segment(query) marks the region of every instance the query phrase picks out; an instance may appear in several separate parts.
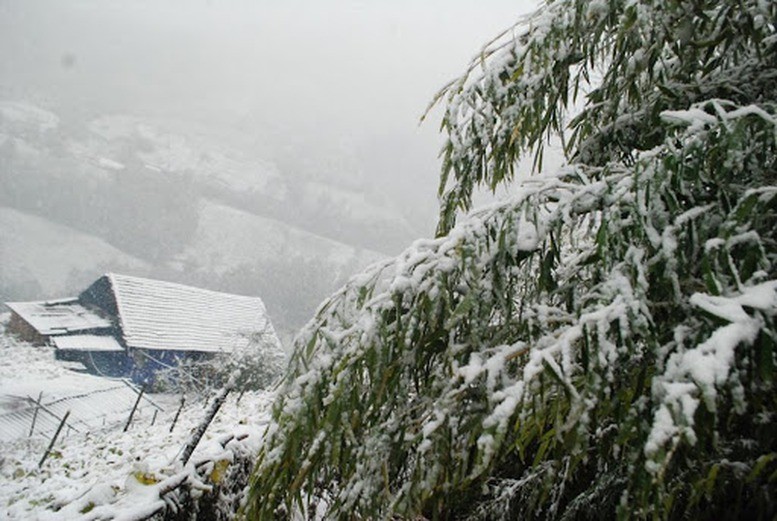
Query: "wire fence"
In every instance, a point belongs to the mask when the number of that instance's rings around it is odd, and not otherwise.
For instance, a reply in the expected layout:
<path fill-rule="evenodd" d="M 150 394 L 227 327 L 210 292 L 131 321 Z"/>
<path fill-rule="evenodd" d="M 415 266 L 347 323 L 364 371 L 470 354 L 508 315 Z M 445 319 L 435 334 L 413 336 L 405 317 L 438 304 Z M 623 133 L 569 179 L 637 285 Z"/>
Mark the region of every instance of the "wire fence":
<path fill-rule="evenodd" d="M 163 408 L 144 395 L 138 400 L 141 391 L 129 382 L 123 380 L 110 387 L 95 390 L 84 393 L 51 399 L 47 399 L 44 393 L 40 402 L 31 396 L 21 398 L 19 406 L 8 412 L 0 414 L 0 441 L 12 441 L 32 436 L 51 437 L 58 427 L 67 411 L 72 411 L 65 424 L 63 433 L 65 437 L 74 432 L 88 432 L 103 428 L 121 428 L 128 418 L 137 401 L 137 408 L 133 416 L 136 422 L 155 419 L 158 413 L 164 412 Z"/>

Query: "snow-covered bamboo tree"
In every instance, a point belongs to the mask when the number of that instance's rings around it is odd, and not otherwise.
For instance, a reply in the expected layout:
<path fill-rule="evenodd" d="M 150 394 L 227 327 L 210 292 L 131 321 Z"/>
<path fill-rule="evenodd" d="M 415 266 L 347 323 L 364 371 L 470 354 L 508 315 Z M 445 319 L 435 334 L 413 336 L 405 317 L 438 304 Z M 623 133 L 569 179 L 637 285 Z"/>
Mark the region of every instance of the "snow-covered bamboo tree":
<path fill-rule="evenodd" d="M 439 238 L 418 241 L 395 259 L 368 269 L 327 300 L 297 338 L 295 353 L 274 409 L 274 419 L 252 479 L 249 513 L 257 519 L 284 517 L 295 511 L 345 519 L 417 518 L 442 519 L 769 518 L 777 514 L 777 395 L 774 379 L 777 307 L 777 3 L 763 0 L 554 0 L 488 44 L 463 77 L 445 87 L 437 101 L 446 103 Z M 545 142 L 555 135 L 564 141 L 569 164 L 553 174 L 537 174 L 511 184 L 511 198 L 468 214 L 474 189 L 511 183 L 518 159 L 530 153 L 540 159 Z M 567 108 L 583 106 L 569 122 Z"/>

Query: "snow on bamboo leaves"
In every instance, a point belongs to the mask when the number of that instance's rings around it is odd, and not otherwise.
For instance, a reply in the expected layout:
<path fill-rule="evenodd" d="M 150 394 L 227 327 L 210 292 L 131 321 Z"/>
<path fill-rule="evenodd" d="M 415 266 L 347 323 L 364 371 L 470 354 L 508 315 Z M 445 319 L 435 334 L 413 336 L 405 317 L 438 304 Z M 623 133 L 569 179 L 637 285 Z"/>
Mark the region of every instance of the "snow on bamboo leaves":
<path fill-rule="evenodd" d="M 777 513 L 776 392 L 773 375 L 777 326 L 777 56 L 774 2 L 622 1 L 595 2 L 555 0 L 487 46 L 468 72 L 439 96 L 449 103 L 443 125 L 450 139 L 444 150 L 439 239 L 418 241 L 395 259 L 369 268 L 326 301 L 300 335 L 252 483 L 250 513 L 262 519 L 297 509 L 330 517 L 464 519 L 660 517 L 769 517 Z M 595 72 L 600 79 L 587 87 L 582 112 L 572 120 L 568 165 L 556 173 L 533 176 L 517 184 L 510 198 L 457 219 L 476 186 L 494 187 L 509 180 L 518 156 L 541 151 L 544 138 L 563 133 L 565 110 Z"/>

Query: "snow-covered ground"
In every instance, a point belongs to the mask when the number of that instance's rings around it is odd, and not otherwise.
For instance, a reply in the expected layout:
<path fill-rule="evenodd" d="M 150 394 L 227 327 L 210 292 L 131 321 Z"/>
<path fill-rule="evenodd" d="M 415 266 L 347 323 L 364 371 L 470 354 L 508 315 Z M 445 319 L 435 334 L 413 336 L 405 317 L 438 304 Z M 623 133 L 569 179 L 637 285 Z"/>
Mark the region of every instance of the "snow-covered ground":
<path fill-rule="evenodd" d="M 224 441 L 231 436 L 239 439 L 240 451 L 256 452 L 268 415 L 267 410 L 272 397 L 270 393 L 250 392 L 240 397 L 236 392 L 227 399 L 210 425 L 186 467 L 179 462 L 181 452 L 192 432 L 205 416 L 211 398 L 189 396 L 172 433 L 170 428 L 180 402 L 180 395 L 155 394 L 148 397 L 163 409 L 153 416 L 154 407 L 145 401 L 127 432 L 123 432 L 129 410 L 104 415 L 105 422 L 73 422 L 75 429 L 64 429 L 45 462 L 39 468 L 39 463 L 52 437 L 52 432 L 37 428 L 33 436 L 0 436 L 0 519 L 49 520 L 135 518 L 159 505 L 159 488 L 166 482 L 193 474 L 196 463 L 208 459 L 227 461 L 231 458 L 230 445 Z M 37 396 L 40 391 L 52 398 L 85 395 L 116 386 L 117 380 L 96 377 L 78 371 L 78 364 L 56 361 L 51 348 L 34 347 L 8 337 L 3 331 L 8 315 L 0 315 L 0 430 L 3 428 L 2 415 L 18 407 L 23 396 Z M 107 400 L 92 402 L 84 409 L 108 407 Z M 67 424 L 79 413 L 74 406 Z"/>

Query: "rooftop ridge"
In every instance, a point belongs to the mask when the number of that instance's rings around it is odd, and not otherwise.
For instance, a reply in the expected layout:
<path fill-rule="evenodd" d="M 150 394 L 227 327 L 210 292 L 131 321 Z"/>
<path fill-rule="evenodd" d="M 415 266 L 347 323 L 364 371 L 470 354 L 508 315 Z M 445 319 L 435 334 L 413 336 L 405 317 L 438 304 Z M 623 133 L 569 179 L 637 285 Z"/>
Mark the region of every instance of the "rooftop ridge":
<path fill-rule="evenodd" d="M 124 343 L 127 347 L 141 349 L 215 351 L 230 351 L 247 344 L 251 332 L 267 328 L 274 331 L 261 298 L 220 292 L 172 282 L 113 273 L 108 273 L 109 291 L 114 294 Z"/>
<path fill-rule="evenodd" d="M 244 299 L 263 302 L 261 298 L 257 296 L 242 295 L 220 291 L 174 282 L 158 279 L 113 273 L 113 271 L 105 274 L 111 282 L 112 287 L 115 287 L 114 281 L 118 280 L 141 283 L 152 283 L 165 285 L 174 288 L 178 288 L 189 292 L 194 291 L 212 294 L 227 297 L 234 299 Z"/>

